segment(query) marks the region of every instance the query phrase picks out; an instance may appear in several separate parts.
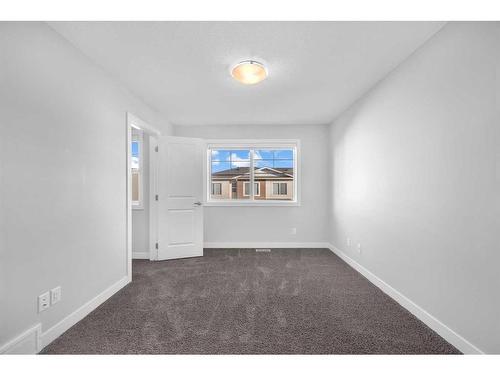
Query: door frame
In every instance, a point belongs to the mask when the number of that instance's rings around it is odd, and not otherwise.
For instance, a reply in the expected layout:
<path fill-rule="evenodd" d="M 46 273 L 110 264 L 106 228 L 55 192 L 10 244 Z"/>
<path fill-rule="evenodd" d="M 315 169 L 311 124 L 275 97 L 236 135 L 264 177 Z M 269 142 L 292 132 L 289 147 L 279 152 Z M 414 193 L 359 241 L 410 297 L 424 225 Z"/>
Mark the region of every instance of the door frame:
<path fill-rule="evenodd" d="M 156 209 L 156 201 L 152 198 L 156 193 L 156 172 L 154 168 L 157 159 L 151 153 L 151 144 L 157 144 L 157 138 L 162 134 L 159 130 L 141 119 L 130 112 L 126 112 L 126 140 L 125 144 L 126 150 L 126 263 L 127 275 L 129 282 L 132 281 L 132 194 L 131 158 L 132 128 L 140 129 L 150 136 L 150 159 L 149 172 L 150 196 L 148 208 L 149 210 L 149 224 L 150 229 L 149 234 L 150 259 L 153 260 L 154 244 L 151 234 L 151 227 L 156 225 L 154 212 Z"/>
<path fill-rule="evenodd" d="M 149 145 L 149 258 L 151 261 L 158 260 L 158 250 L 156 246 L 158 239 L 158 201 L 154 198 L 158 193 L 158 137 L 162 134 L 158 134 L 154 136 L 150 136 Z"/>

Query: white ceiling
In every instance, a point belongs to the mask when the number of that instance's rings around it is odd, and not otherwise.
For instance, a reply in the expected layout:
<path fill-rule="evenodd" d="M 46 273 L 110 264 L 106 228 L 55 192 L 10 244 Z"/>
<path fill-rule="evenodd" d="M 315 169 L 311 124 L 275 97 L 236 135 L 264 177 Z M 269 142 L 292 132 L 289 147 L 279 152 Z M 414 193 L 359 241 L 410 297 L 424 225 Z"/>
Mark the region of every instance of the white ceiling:
<path fill-rule="evenodd" d="M 386 75 L 443 26 L 442 22 L 50 22 L 51 26 L 153 108 L 164 114 L 169 121 L 176 125 L 271 124 L 322 124 L 330 122 L 378 81 Z M 258 85 L 246 86 L 232 79 L 228 71 L 233 63 L 250 58 L 265 62 L 269 70 L 269 78 Z"/>

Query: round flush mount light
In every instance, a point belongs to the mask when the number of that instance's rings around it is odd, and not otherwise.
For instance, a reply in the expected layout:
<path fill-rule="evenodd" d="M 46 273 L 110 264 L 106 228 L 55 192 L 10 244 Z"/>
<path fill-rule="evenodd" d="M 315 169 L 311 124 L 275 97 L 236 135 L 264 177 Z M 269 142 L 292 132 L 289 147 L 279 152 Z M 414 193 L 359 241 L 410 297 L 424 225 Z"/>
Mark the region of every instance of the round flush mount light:
<path fill-rule="evenodd" d="M 251 60 L 246 60 L 238 63 L 232 67 L 231 72 L 232 77 L 241 83 L 249 85 L 258 83 L 262 81 L 267 78 L 268 73 L 266 67 L 261 63 L 257 61 Z"/>

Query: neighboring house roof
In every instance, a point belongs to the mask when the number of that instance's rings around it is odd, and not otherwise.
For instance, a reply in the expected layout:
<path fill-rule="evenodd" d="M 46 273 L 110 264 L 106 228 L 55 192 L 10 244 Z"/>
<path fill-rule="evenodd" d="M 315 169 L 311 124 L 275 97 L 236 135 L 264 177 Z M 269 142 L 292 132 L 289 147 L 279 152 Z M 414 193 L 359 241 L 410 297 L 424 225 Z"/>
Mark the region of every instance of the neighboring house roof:
<path fill-rule="evenodd" d="M 272 178 L 287 179 L 293 179 L 293 168 L 277 168 L 264 167 L 260 168 L 255 168 L 254 173 L 254 179 L 268 179 Z M 212 174 L 212 179 L 229 179 L 248 178 L 250 171 L 250 167 L 239 167 L 231 169 L 217 172 Z"/>

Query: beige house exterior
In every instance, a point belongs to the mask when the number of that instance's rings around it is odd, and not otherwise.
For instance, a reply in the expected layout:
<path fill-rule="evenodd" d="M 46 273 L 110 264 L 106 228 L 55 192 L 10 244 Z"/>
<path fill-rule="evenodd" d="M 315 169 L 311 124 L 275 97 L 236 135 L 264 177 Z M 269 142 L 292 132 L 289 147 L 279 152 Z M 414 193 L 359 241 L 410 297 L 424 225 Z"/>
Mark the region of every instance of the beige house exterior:
<path fill-rule="evenodd" d="M 294 183 L 293 168 L 277 168 L 263 167 L 254 169 L 254 200 L 293 200 L 294 194 Z M 248 167 L 241 167 L 213 173 L 212 176 L 210 189 L 210 198 L 214 200 L 242 200 L 250 198 L 250 172 Z"/>

